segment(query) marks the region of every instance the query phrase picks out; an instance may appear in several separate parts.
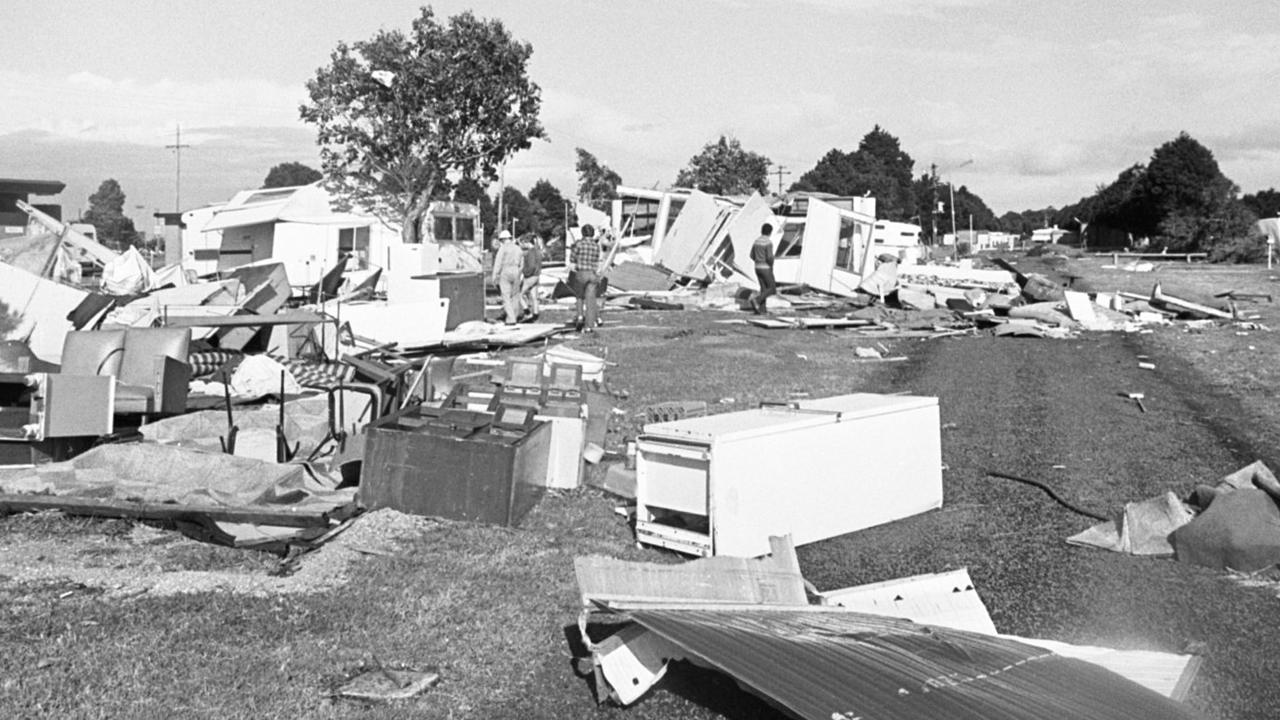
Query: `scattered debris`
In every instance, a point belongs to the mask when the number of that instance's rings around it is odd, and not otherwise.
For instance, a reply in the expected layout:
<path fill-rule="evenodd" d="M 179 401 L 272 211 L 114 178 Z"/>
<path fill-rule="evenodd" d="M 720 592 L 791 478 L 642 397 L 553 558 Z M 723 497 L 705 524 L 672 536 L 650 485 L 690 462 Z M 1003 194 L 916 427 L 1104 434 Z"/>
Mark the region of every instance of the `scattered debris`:
<path fill-rule="evenodd" d="M 671 660 L 680 659 L 725 673 L 745 689 L 800 718 L 854 720 L 872 709 L 883 718 L 947 717 L 961 706 L 972 715 L 1040 718 L 1048 707 L 1055 717 L 1130 718 L 1192 718 L 1196 715 L 1173 699 L 1183 697 L 1198 667 L 1195 657 L 1075 647 L 1061 643 L 998 636 L 966 572 L 911 578 L 817 595 L 822 605 L 809 605 L 791 544 L 784 538 L 770 538 L 773 555 L 759 561 L 720 557 L 671 566 L 580 558 L 575 562 L 584 606 L 578 625 L 594 671 L 598 700 L 632 704 L 665 676 Z M 631 622 L 604 639 L 593 640 L 590 631 L 597 610 L 610 612 L 600 619 Z M 902 613 L 914 613 L 923 623 L 902 619 Z"/>
<path fill-rule="evenodd" d="M 1145 393 L 1130 392 L 1128 393 L 1121 393 L 1121 396 L 1135 401 L 1137 406 L 1142 413 L 1146 413 L 1147 409 L 1143 401 L 1145 398 Z"/>
<path fill-rule="evenodd" d="M 439 683 L 440 677 L 438 669 L 434 668 L 423 670 L 389 668 L 375 657 L 373 661 L 375 668 L 361 672 L 348 680 L 336 689 L 335 695 L 339 697 L 378 703 L 407 699 L 422 693 Z"/>

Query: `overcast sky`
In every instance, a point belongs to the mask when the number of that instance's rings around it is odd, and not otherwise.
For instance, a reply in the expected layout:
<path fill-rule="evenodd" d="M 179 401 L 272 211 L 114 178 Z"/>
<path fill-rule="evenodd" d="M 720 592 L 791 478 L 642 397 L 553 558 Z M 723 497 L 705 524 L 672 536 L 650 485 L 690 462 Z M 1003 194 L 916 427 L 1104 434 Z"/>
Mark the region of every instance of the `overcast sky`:
<path fill-rule="evenodd" d="M 702 146 L 726 133 L 790 171 L 789 184 L 833 147 L 850 151 L 876 123 L 900 139 L 919 175 L 935 162 L 941 175 L 980 194 L 997 213 L 1075 202 L 1184 130 L 1211 149 L 1225 173 L 1249 193 L 1280 185 L 1280 5 L 1270 0 L 1125 2 L 1121 0 L 903 0 L 642 0 L 595 2 L 576 0 L 452 0 L 432 3 L 440 16 L 467 10 L 499 19 L 534 51 L 529 72 L 543 92 L 542 120 L 550 137 L 508 163 L 507 181 L 525 191 L 545 177 L 569 195 L 575 190 L 574 147 L 584 146 L 634 186 L 665 186 Z M 319 165 L 312 132 L 297 119 L 305 84 L 339 41 L 367 40 L 380 28 L 407 28 L 422 3 L 415 0 L 212 0 L 175 2 L 44 0 L 4 11 L 0 96 L 0 176 L 64 180 L 63 206 L 73 216 L 106 176 L 120 180 L 134 215 L 172 209 L 176 200 L 175 127 L 183 127 L 180 201 L 184 208 L 226 199 L 237 190 L 259 185 L 272 164 L 293 160 Z"/>

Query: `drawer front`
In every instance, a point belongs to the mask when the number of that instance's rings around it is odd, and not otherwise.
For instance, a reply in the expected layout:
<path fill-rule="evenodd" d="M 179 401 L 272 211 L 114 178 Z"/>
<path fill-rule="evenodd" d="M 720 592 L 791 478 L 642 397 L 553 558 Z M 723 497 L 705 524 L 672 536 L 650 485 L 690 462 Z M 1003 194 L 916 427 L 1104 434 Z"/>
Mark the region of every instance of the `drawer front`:
<path fill-rule="evenodd" d="M 706 447 L 669 444 L 642 440 L 637 445 L 637 501 L 639 505 L 659 507 L 700 516 L 708 515 L 709 454 Z"/>
<path fill-rule="evenodd" d="M 638 521 L 636 525 L 637 542 L 700 557 L 710 557 L 712 553 L 712 543 L 709 535 L 652 522 Z"/>

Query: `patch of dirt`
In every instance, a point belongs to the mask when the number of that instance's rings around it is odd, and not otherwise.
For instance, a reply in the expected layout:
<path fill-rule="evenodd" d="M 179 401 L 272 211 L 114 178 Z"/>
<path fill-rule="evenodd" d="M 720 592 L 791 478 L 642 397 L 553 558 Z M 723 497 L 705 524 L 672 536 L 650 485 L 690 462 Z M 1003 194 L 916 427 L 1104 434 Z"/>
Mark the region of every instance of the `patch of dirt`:
<path fill-rule="evenodd" d="M 214 546 L 188 539 L 179 534 L 137 523 L 128 533 L 83 532 L 76 535 L 0 525 L 0 582 L 36 585 L 71 583 L 102 591 L 105 597 L 116 598 L 222 591 L 258 596 L 318 592 L 344 585 L 349 565 L 371 555 L 394 554 L 401 543 L 431 527 L 434 521 L 389 510 L 378 510 L 361 516 L 322 547 L 297 559 L 295 573 L 283 575 L 280 559 L 264 553 Z"/>

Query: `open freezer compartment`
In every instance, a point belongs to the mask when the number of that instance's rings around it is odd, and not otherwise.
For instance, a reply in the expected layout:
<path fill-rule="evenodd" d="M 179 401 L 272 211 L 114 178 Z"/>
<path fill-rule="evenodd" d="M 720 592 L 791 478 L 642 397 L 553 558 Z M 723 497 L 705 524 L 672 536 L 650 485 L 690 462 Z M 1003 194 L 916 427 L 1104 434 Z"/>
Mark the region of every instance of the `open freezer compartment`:
<path fill-rule="evenodd" d="M 709 506 L 710 447 L 706 444 L 686 443 L 669 439 L 642 435 L 637 440 L 637 505 L 636 530 L 638 542 L 703 557 L 712 555 L 712 543 Z"/>

